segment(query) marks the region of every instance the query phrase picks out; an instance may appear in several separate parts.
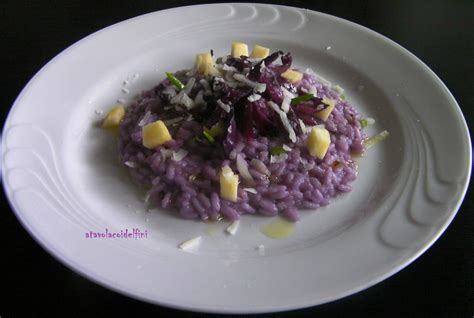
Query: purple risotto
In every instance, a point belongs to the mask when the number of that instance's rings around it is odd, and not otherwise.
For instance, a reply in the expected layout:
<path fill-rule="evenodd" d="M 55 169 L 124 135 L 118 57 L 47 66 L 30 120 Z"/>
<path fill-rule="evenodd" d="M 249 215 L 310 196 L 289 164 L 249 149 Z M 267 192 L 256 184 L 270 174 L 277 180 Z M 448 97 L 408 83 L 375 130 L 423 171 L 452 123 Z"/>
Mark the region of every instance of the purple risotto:
<path fill-rule="evenodd" d="M 194 68 L 166 74 L 167 78 L 152 89 L 141 94 L 125 109 L 120 106 L 114 108 L 104 121 L 103 127 L 112 127 L 116 121 L 120 122 L 119 150 L 120 160 L 128 169 L 133 180 L 147 190 L 147 199 L 152 205 L 173 210 L 182 217 L 187 219 L 218 220 L 222 218 L 236 220 L 245 214 L 258 214 L 266 216 L 280 215 L 294 222 L 305 209 L 315 209 L 328 204 L 333 197 L 351 190 L 351 182 L 357 178 L 357 166 L 352 157 L 363 153 L 365 135 L 362 131 L 363 122 L 358 112 L 346 101 L 340 86 L 334 86 L 309 70 L 303 71 L 292 68 L 292 54 L 279 51 L 270 54 L 267 48 L 256 46 L 250 55 L 244 43 L 233 43 L 230 56 L 215 58 L 212 53 L 198 54 Z"/>

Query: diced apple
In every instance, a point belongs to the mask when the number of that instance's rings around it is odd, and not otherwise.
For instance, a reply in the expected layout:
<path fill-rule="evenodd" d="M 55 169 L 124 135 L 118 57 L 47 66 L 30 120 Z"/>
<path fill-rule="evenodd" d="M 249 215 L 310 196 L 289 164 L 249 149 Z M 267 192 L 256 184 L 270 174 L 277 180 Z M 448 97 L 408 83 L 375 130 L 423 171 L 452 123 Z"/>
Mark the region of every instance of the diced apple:
<path fill-rule="evenodd" d="M 309 152 L 311 155 L 316 157 L 320 159 L 323 159 L 329 147 L 330 143 L 330 136 L 329 131 L 324 128 L 317 127 L 313 127 L 309 135 L 308 136 L 306 144 Z"/>
<path fill-rule="evenodd" d="M 202 53 L 196 55 L 195 66 L 196 71 L 205 75 L 209 75 L 210 74 L 216 76 L 222 76 L 219 72 L 215 67 L 214 61 L 212 55 L 209 53 Z"/>
<path fill-rule="evenodd" d="M 247 44 L 239 42 L 233 42 L 232 45 L 231 49 L 231 53 L 232 57 L 236 58 L 240 58 L 240 56 L 248 56 L 248 48 Z"/>
<path fill-rule="evenodd" d="M 212 68 L 214 63 L 212 56 L 210 53 L 201 53 L 196 56 L 195 67 L 197 71 L 197 72 L 205 74 L 209 72 L 210 68 Z"/>
<path fill-rule="evenodd" d="M 316 113 L 315 115 L 322 120 L 325 121 L 327 120 L 330 114 L 333 110 L 335 106 L 336 102 L 336 100 L 323 98 L 322 102 L 327 105 L 329 106 L 326 108 Z"/>
<path fill-rule="evenodd" d="M 163 121 L 159 120 L 154 122 L 147 125 L 143 126 L 142 130 L 143 140 L 143 146 L 147 148 L 152 149 L 163 144 L 172 139 L 172 138 L 166 126 Z"/>
<path fill-rule="evenodd" d="M 202 56 L 204 53 L 202 54 L 197 54 L 196 57 L 194 67 L 198 72 L 202 64 Z"/>
<path fill-rule="evenodd" d="M 102 123 L 102 127 L 107 129 L 112 128 L 118 128 L 125 114 L 125 110 L 122 104 L 116 104 L 110 111 L 106 116 Z"/>
<path fill-rule="evenodd" d="M 269 48 L 264 47 L 257 45 L 256 45 L 253 50 L 250 56 L 252 58 L 257 58 L 261 59 L 266 58 L 269 54 L 270 51 Z"/>
<path fill-rule="evenodd" d="M 281 74 L 282 77 L 285 78 L 294 84 L 298 82 L 303 78 L 303 74 L 299 72 L 292 70 L 289 69 Z"/>
<path fill-rule="evenodd" d="M 239 176 L 233 173 L 230 167 L 226 166 L 222 168 L 220 175 L 220 196 L 224 199 L 234 202 L 238 201 L 237 200 L 237 192 L 238 188 Z"/>

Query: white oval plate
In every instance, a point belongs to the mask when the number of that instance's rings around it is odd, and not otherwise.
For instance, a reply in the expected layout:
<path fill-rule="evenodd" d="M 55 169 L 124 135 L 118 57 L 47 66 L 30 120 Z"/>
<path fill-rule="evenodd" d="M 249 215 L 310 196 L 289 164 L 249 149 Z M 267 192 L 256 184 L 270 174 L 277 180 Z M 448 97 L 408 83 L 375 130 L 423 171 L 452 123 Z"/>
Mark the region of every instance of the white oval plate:
<path fill-rule="evenodd" d="M 346 296 L 368 287 L 394 274 L 418 257 L 441 235 L 455 215 L 467 188 L 471 165 L 470 139 L 464 118 L 452 95 L 435 74 L 412 54 L 388 39 L 363 27 L 335 17 L 307 10 L 278 6 L 250 4 L 218 4 L 178 8 L 149 14 L 114 25 L 85 38 L 58 55 L 31 80 L 15 102 L 5 126 L 3 138 L 3 168 L 6 193 L 20 221 L 45 249 L 76 271 L 103 285 L 132 297 L 162 305 L 209 312 L 250 313 L 287 310 L 320 304 Z M 238 234 L 230 237 L 224 233 L 225 224 L 212 225 L 179 219 L 168 213 L 147 213 L 140 194 L 117 163 L 116 139 L 96 126 L 99 119 L 96 110 L 106 111 L 119 97 L 129 101 L 134 94 L 152 87 L 165 77 L 163 73 L 192 66 L 195 54 L 213 49 L 218 56 L 229 53 L 230 43 L 237 40 L 292 52 L 297 66 L 310 68 L 346 89 L 346 96 L 364 115 L 375 118 L 377 122 L 368 132 L 372 135 L 386 128 L 391 134 L 388 140 L 372 148 L 360 161 L 359 176 L 352 193 L 340 197 L 327 207 L 314 212 L 304 213 L 292 236 L 284 240 L 271 240 L 258 230 L 271 219 L 261 217 L 244 216 Z M 147 239 L 90 239 L 85 236 L 88 231 L 118 231 L 134 228 L 147 232 Z M 177 249 L 179 242 L 200 235 L 204 237 L 198 249 L 187 252 Z M 254 248 L 261 244 L 265 246 L 264 252 Z"/>

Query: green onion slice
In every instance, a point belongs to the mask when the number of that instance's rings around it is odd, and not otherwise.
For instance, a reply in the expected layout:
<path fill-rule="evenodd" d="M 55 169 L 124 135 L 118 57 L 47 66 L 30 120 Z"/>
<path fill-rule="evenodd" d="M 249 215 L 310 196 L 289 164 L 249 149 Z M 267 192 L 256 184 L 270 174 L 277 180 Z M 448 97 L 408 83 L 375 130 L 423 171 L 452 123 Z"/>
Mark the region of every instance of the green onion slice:
<path fill-rule="evenodd" d="M 271 155 L 276 156 L 283 154 L 287 154 L 287 151 L 281 146 L 276 146 L 272 148 L 271 147 L 270 153 Z"/>
<path fill-rule="evenodd" d="M 365 148 L 368 149 L 373 146 L 379 143 L 384 140 L 389 136 L 389 133 L 386 129 L 378 134 L 366 140 L 364 143 Z"/>
<path fill-rule="evenodd" d="M 168 79 L 178 90 L 182 90 L 185 86 L 182 82 L 171 73 L 170 72 L 166 72 L 166 75 Z"/>
<path fill-rule="evenodd" d="M 305 101 L 307 101 L 314 97 L 314 94 L 307 94 L 303 95 L 296 97 L 292 99 L 290 104 L 293 105 L 291 106 L 297 105 Z"/>
<path fill-rule="evenodd" d="M 204 137 L 212 144 L 216 143 L 215 142 L 215 138 L 212 135 L 207 128 L 204 128 L 203 133 Z"/>

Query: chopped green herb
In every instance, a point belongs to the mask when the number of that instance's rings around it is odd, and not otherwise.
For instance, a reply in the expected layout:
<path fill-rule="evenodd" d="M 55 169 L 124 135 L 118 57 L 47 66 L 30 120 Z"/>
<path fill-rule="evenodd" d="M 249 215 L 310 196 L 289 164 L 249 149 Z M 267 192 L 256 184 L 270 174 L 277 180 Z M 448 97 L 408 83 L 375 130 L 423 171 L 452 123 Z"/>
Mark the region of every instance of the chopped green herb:
<path fill-rule="evenodd" d="M 341 100 L 344 101 L 346 100 L 346 96 L 343 94 L 341 94 L 340 97 Z"/>
<path fill-rule="evenodd" d="M 360 120 L 360 125 L 361 123 L 362 128 L 365 128 L 375 123 L 375 120 L 372 118 L 365 118 Z"/>
<path fill-rule="evenodd" d="M 215 142 L 215 140 L 213 136 L 209 133 L 207 128 L 204 128 L 203 133 L 204 137 L 212 144 L 216 143 Z"/>
<path fill-rule="evenodd" d="M 166 72 L 166 75 L 168 79 L 178 90 L 182 90 L 185 86 L 182 82 L 171 73 L 170 72 Z"/>
<path fill-rule="evenodd" d="M 384 140 L 389 136 L 389 133 L 386 129 L 378 134 L 366 140 L 364 143 L 365 148 L 368 149 L 373 146 L 379 143 Z"/>
<path fill-rule="evenodd" d="M 292 106 L 300 104 L 302 102 L 307 101 L 314 97 L 314 94 L 306 94 L 304 95 L 303 95 L 296 97 L 291 100 L 291 104 Z"/>
<path fill-rule="evenodd" d="M 281 146 L 277 146 L 272 148 L 271 147 L 270 153 L 271 155 L 276 156 L 283 154 L 287 154 L 287 151 Z"/>
<path fill-rule="evenodd" d="M 209 128 L 204 127 L 205 132 L 206 131 L 214 137 L 218 136 L 222 134 L 223 134 L 223 129 L 221 124 L 219 123 L 216 124 L 212 126 L 212 127 L 208 129 Z"/>
<path fill-rule="evenodd" d="M 203 131 L 210 135 L 210 136 L 215 137 L 215 134 L 213 134 L 212 130 L 207 128 L 208 127 L 203 127 Z"/>

